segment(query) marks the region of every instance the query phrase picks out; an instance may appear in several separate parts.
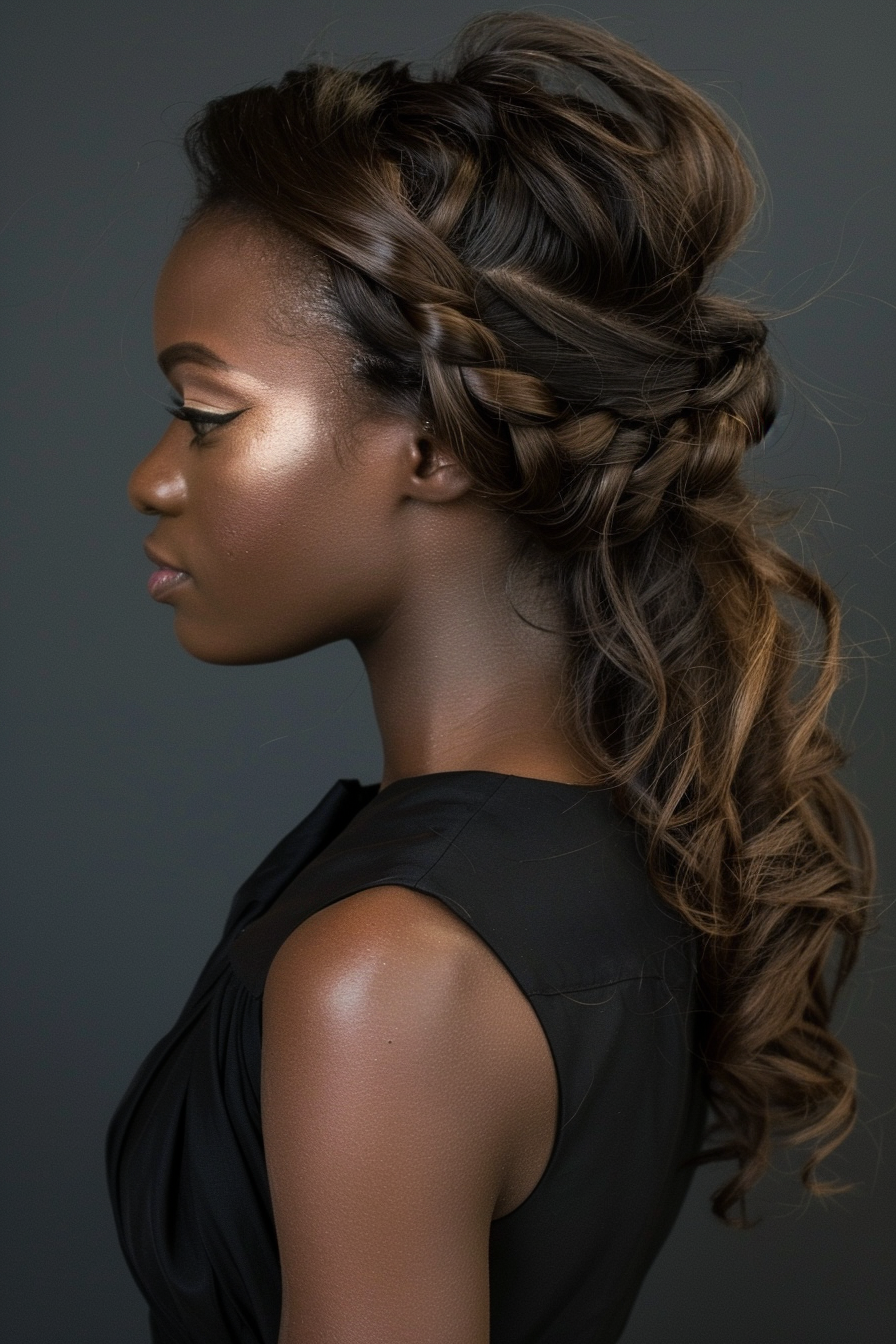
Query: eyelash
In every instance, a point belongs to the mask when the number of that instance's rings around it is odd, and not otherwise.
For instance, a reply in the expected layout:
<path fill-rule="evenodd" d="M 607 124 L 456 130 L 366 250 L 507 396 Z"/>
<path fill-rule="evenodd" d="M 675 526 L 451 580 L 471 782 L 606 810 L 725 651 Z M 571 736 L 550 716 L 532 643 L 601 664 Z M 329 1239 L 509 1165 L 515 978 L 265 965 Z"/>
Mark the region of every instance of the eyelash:
<path fill-rule="evenodd" d="M 243 413 L 241 410 L 229 413 L 217 413 L 207 412 L 185 406 L 183 403 L 177 403 L 168 407 L 169 412 L 173 417 L 186 422 L 190 425 L 194 433 L 193 443 L 200 441 L 215 429 L 230 422 Z M 205 430 L 200 426 L 208 426 Z"/>

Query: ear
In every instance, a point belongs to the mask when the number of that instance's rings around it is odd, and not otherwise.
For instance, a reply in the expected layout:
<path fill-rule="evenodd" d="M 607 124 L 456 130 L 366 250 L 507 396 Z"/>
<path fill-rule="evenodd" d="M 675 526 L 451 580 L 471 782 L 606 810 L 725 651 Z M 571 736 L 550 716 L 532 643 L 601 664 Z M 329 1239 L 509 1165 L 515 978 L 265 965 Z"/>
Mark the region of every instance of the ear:
<path fill-rule="evenodd" d="M 412 469 L 406 484 L 408 497 L 424 502 L 437 504 L 451 502 L 463 496 L 472 486 L 472 477 L 440 439 L 429 422 L 425 420 L 416 435 L 412 449 Z"/>

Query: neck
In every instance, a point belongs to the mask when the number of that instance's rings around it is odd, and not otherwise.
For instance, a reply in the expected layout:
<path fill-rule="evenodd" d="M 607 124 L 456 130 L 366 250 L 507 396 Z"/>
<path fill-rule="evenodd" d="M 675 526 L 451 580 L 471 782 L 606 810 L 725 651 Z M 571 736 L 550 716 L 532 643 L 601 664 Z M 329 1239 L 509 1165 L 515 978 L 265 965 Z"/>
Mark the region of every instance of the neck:
<path fill-rule="evenodd" d="M 586 781 L 584 762 L 564 733 L 561 718 L 562 677 L 566 650 L 564 638 L 549 631 L 559 629 L 558 604 L 537 589 L 507 593 L 507 556 L 489 556 L 474 552 L 470 559 L 452 555 L 450 567 L 431 561 L 429 574 L 415 571 L 415 580 L 378 635 L 357 644 L 369 678 L 384 751 L 383 786 L 397 779 L 444 771 L 483 770 L 575 783 Z"/>

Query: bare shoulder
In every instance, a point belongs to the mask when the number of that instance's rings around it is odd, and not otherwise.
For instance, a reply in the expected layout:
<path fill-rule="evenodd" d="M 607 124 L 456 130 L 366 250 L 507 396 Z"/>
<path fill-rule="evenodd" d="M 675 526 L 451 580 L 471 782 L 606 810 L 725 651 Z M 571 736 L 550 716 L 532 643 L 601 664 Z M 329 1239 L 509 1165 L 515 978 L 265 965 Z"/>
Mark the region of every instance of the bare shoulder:
<path fill-rule="evenodd" d="M 338 1055 L 341 1060 L 378 1057 L 380 1049 L 388 1049 L 393 1059 L 386 1076 L 403 1065 L 400 1081 L 410 1095 L 415 1087 L 445 1092 L 444 1102 L 460 1125 L 459 1107 L 480 1105 L 499 1144 L 506 1142 L 515 1117 L 502 1113 L 524 1099 L 513 1084 L 514 1075 L 529 1076 L 533 1038 L 533 1011 L 512 976 L 477 933 L 437 899 L 406 888 L 392 886 L 367 889 L 337 902 L 304 921 L 283 944 L 272 966 L 263 998 L 266 1065 L 299 1048 Z M 471 1123 L 482 1124 L 482 1115 L 470 1118 Z"/>
<path fill-rule="evenodd" d="M 443 1158 L 455 1152 L 488 1205 L 490 1218 L 516 1206 L 538 1179 L 552 1145 L 557 1106 L 556 1077 L 550 1051 L 531 1004 L 505 966 L 477 933 L 438 899 L 397 885 L 362 890 L 321 910 L 302 923 L 283 944 L 272 965 L 264 995 L 263 1097 L 271 1115 L 280 1110 L 287 1081 L 301 1071 L 307 1092 L 316 1071 L 326 1078 L 327 1097 L 350 1098 L 369 1115 L 396 1111 L 433 1117 L 433 1142 L 441 1145 Z"/>
<path fill-rule="evenodd" d="M 425 1338 L 433 1344 L 486 1344 L 489 1332 L 489 1235 L 491 1222 L 537 1179 L 551 1142 L 550 1101 L 545 1102 L 540 1154 L 530 1106 L 540 1066 L 552 1069 L 549 1053 L 528 1001 L 497 957 L 464 922 L 434 898 L 396 886 L 359 891 L 312 915 L 289 936 L 274 960 L 264 992 L 261 1103 L 265 1153 L 283 1275 L 282 1344 L 314 1339 L 389 1341 Z M 527 1125 L 536 1145 L 519 1141 Z"/>
<path fill-rule="evenodd" d="M 265 1011 L 310 1008 L 313 1000 L 323 998 L 336 1013 L 334 1025 L 352 1026 L 352 1009 L 408 1000 L 419 1010 L 426 1003 L 458 1011 L 489 984 L 501 979 L 503 966 L 475 932 L 436 898 L 399 886 L 381 886 L 355 893 L 317 912 L 294 930 L 275 957 L 265 990 Z M 354 992 L 346 994 L 349 983 Z"/>

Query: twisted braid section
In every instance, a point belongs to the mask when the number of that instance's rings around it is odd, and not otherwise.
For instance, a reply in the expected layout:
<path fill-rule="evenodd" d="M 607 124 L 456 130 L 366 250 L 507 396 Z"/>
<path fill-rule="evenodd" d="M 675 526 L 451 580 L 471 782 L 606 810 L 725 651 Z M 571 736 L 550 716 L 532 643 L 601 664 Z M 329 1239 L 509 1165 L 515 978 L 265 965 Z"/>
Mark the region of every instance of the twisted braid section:
<path fill-rule="evenodd" d="M 820 578 L 775 544 L 772 514 L 748 488 L 741 470 L 745 452 L 766 434 L 775 416 L 778 384 L 761 315 L 712 289 L 712 276 L 741 238 L 754 209 L 754 182 L 736 135 L 696 92 L 624 44 L 595 28 L 543 15 L 491 14 L 467 27 L 452 65 L 424 81 L 393 61 L 363 72 L 313 66 L 209 105 L 187 136 L 204 212 L 228 205 L 275 225 L 285 240 L 315 249 L 329 265 L 336 311 L 357 345 L 357 372 L 396 406 L 432 421 L 491 505 L 516 516 L 551 560 L 568 627 L 567 703 L 570 728 L 595 774 L 642 829 L 652 878 L 665 899 L 690 922 L 701 949 L 701 985 L 710 1025 L 701 1046 L 721 1141 L 707 1156 L 735 1158 L 737 1173 L 716 1192 L 715 1211 L 728 1218 L 767 1166 L 774 1142 L 806 1144 L 805 1185 L 820 1193 L 817 1165 L 847 1133 L 856 1112 L 853 1062 L 829 1028 L 833 1000 L 858 951 L 874 878 L 870 841 L 856 806 L 834 776 L 844 754 L 824 720 L 840 671 L 838 602 Z M 816 671 L 810 690 L 799 691 L 797 673 L 808 662 Z M 784 613 L 789 605 L 809 613 L 806 623 Z"/>
<path fill-rule="evenodd" d="M 706 182 L 692 182 L 687 207 L 704 212 L 704 242 L 684 267 L 681 233 L 689 212 L 680 208 L 668 242 L 666 267 L 646 266 L 647 248 L 638 247 L 642 283 L 624 266 L 628 307 L 613 304 L 620 239 L 600 188 L 644 160 L 657 182 L 677 164 L 685 184 L 693 175 L 694 149 L 720 154 L 707 132 L 707 108 L 691 93 L 693 121 L 683 117 L 677 82 L 645 65 L 647 88 L 632 81 L 631 53 L 607 38 L 606 49 L 575 61 L 629 103 L 629 117 L 571 96 L 545 107 L 545 97 L 525 66 L 539 62 L 557 70 L 569 58 L 571 33 L 549 21 L 550 43 L 541 49 L 539 19 L 532 51 L 516 49 L 513 26 L 497 19 L 470 31 L 455 77 L 424 86 L 390 62 L 363 76 L 321 68 L 287 74 L 279 87 L 218 101 L 203 127 L 228 143 L 230 188 L 272 212 L 267 181 L 290 179 L 272 207 L 280 224 L 322 249 L 334 265 L 337 293 L 363 343 L 378 354 L 370 369 L 378 381 L 414 390 L 489 499 L 528 518 L 553 549 L 593 548 L 608 528 L 617 540 L 632 538 L 649 525 L 667 499 L 719 481 L 738 464 L 738 453 L 760 438 L 773 413 L 768 360 L 763 356 L 764 326 L 735 304 L 696 292 L 710 256 L 733 231 L 712 193 L 712 223 L 707 222 Z M 541 217 L 555 260 L 570 252 L 570 230 L 583 218 L 602 220 L 573 250 L 576 270 L 599 269 L 599 302 L 587 301 L 543 267 L 518 266 L 521 238 L 495 239 L 485 194 L 504 190 L 519 201 L 521 220 Z M 617 416 L 617 435 L 611 444 L 601 429 L 590 453 L 584 451 L 591 408 Z M 674 272 L 679 293 L 664 321 L 656 321 L 658 271 L 665 291 Z M 573 172 L 572 152 L 594 159 L 595 141 L 608 158 L 589 172 Z M 266 123 L 266 140 L 245 133 L 252 120 Z M 366 137 L 377 150 L 359 163 L 358 142 Z M 202 147 L 193 139 L 194 162 L 202 162 Z M 734 159 L 724 166 L 739 181 Z M 208 203 L 219 188 L 207 183 Z"/>
<path fill-rule="evenodd" d="M 392 352 L 402 346 L 413 369 L 403 380 L 425 391 L 427 410 L 492 502 L 528 517 L 551 548 L 576 551 L 598 547 L 606 533 L 615 541 L 632 539 L 649 526 L 661 508 L 700 493 L 718 491 L 740 466 L 743 452 L 765 434 L 775 410 L 775 375 L 764 347 L 765 325 L 714 301 L 696 309 L 692 322 L 700 337 L 683 348 L 679 333 L 674 344 L 665 333 L 646 333 L 633 321 L 595 311 L 577 315 L 574 347 L 569 333 L 556 331 L 541 360 L 521 347 L 520 330 L 526 324 L 538 330 L 525 308 L 538 310 L 547 302 L 543 289 L 534 303 L 521 300 L 519 281 L 501 284 L 499 276 L 469 273 L 466 288 L 450 305 L 441 289 L 430 301 L 399 296 L 397 279 L 389 289 L 405 331 L 393 331 Z M 505 323 L 481 301 L 487 286 L 517 300 Z M 552 379 L 545 365 L 562 366 L 563 361 L 591 367 L 572 392 L 562 374 Z M 616 379 L 612 391 L 604 387 L 602 353 L 612 346 L 614 361 L 625 363 L 626 380 Z M 722 318 L 730 318 L 727 339 L 721 338 Z"/>

